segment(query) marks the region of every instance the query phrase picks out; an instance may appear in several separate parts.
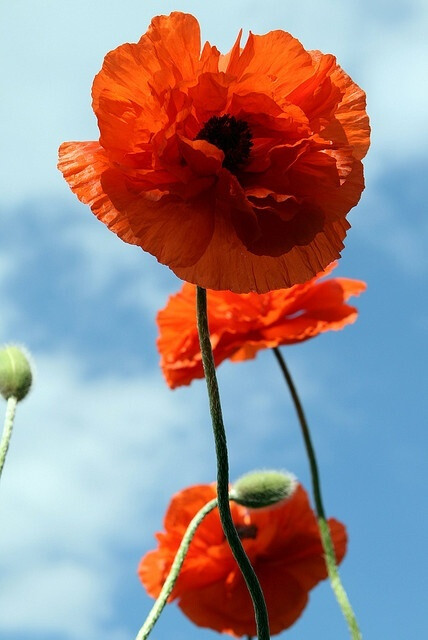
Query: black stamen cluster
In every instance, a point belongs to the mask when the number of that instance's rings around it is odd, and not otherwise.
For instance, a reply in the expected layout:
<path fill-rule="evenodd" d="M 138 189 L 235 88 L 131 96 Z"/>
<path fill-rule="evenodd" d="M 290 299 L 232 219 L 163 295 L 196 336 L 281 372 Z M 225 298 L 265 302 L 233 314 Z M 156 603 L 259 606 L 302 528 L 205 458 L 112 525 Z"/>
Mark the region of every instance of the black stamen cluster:
<path fill-rule="evenodd" d="M 207 121 L 197 135 L 195 139 L 204 140 L 214 145 L 223 151 L 225 155 L 223 162 L 223 167 L 235 174 L 242 164 L 244 164 L 249 157 L 251 149 L 253 145 L 252 138 L 252 134 L 247 122 L 243 120 L 238 120 L 233 116 L 226 114 L 222 116 L 213 116 Z"/>
<path fill-rule="evenodd" d="M 237 524 L 239 525 L 235 525 L 239 538 L 242 539 L 248 538 L 255 539 L 257 536 L 257 526 L 253 524 L 249 525 L 241 525 Z"/>

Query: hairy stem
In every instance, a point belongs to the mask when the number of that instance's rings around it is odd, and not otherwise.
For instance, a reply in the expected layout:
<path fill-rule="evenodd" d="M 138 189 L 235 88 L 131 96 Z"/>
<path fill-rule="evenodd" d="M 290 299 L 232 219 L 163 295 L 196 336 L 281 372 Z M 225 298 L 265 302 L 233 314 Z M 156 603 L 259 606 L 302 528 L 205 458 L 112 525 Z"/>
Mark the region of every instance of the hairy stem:
<path fill-rule="evenodd" d="M 258 636 L 258 640 L 268 640 L 270 636 L 267 610 L 263 594 L 256 575 L 241 543 L 232 519 L 229 502 L 229 473 L 228 452 L 215 367 L 211 345 L 208 324 L 206 290 L 197 286 L 197 320 L 199 339 L 209 399 L 209 403 L 216 450 L 217 464 L 217 492 L 219 513 L 224 533 L 245 580 L 253 602 Z"/>
<path fill-rule="evenodd" d="M 161 614 L 174 587 L 184 561 L 191 542 L 198 527 L 206 515 L 212 511 L 217 505 L 217 497 L 202 507 L 190 522 L 179 547 L 167 578 L 156 601 L 153 606 L 146 620 L 136 636 L 136 640 L 146 640 Z"/>
<path fill-rule="evenodd" d="M 286 381 L 296 410 L 309 462 L 315 506 L 318 518 L 318 523 L 326 564 L 331 586 L 347 623 L 352 640 L 361 640 L 362 636 L 353 610 L 345 590 L 341 582 L 337 566 L 335 553 L 330 531 L 326 518 L 322 497 L 318 466 L 309 428 L 299 396 L 293 380 L 280 350 L 276 346 L 273 351 Z"/>
<path fill-rule="evenodd" d="M 17 402 L 17 398 L 11 395 L 7 400 L 6 412 L 3 431 L 0 443 L 0 477 L 1 477 L 10 441 L 13 429 L 14 418 L 16 410 Z"/>

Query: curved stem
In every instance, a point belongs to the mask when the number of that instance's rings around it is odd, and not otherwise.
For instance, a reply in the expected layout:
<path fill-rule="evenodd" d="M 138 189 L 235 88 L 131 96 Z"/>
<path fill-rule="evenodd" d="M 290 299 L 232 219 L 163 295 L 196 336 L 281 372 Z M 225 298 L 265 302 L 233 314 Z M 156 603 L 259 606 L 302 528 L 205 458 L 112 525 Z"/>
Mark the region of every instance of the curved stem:
<path fill-rule="evenodd" d="M 217 497 L 202 507 L 192 519 L 187 528 L 175 557 L 167 578 L 156 601 L 153 606 L 146 620 L 136 636 L 136 640 L 146 640 L 157 621 L 173 589 L 180 572 L 181 568 L 194 535 L 199 525 L 207 514 L 217 507 Z"/>
<path fill-rule="evenodd" d="M 2 473 L 11 437 L 13 428 L 14 418 L 16 410 L 17 402 L 17 398 L 11 395 L 7 400 L 6 412 L 5 417 L 4 426 L 2 436 L 0 443 L 0 478 Z"/>
<path fill-rule="evenodd" d="M 227 540 L 244 578 L 251 596 L 254 606 L 258 638 L 260 640 L 269 640 L 269 625 L 267 611 L 263 593 L 255 573 L 241 543 L 232 519 L 229 502 L 229 464 L 225 430 L 223 420 L 218 386 L 208 327 L 206 290 L 197 286 L 197 324 L 203 364 L 209 399 L 210 410 L 214 435 L 217 460 L 217 492 L 219 513 L 224 533 Z"/>
<path fill-rule="evenodd" d="M 348 626 L 352 640 L 362 640 L 362 635 L 354 612 L 346 592 L 343 586 L 338 570 L 334 548 L 328 523 L 325 518 L 319 517 L 318 522 L 322 543 L 324 550 L 326 564 L 331 586 L 341 609 Z"/>
<path fill-rule="evenodd" d="M 274 347 L 273 351 L 287 383 L 298 417 L 310 466 L 312 485 L 315 505 L 318 516 L 325 519 L 325 514 L 321 492 L 319 472 L 314 448 L 312 442 L 309 427 L 297 391 L 290 373 L 287 367 L 284 359 L 278 347 Z"/>
<path fill-rule="evenodd" d="M 341 582 L 337 566 L 334 548 L 329 526 L 326 519 L 322 496 L 318 466 L 308 424 L 293 380 L 283 357 L 278 347 L 274 347 L 273 351 L 289 388 L 299 421 L 309 462 L 315 506 L 318 518 L 318 523 L 326 564 L 331 586 L 348 625 L 352 640 L 361 640 L 362 636 L 353 610 L 345 590 Z"/>

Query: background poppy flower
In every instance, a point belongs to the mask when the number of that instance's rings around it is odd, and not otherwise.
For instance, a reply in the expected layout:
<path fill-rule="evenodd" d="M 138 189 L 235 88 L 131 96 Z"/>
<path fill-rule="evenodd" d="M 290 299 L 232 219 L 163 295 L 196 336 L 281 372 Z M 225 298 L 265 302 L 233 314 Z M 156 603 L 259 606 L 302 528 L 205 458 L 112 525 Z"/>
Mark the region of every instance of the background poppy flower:
<path fill-rule="evenodd" d="M 329 330 L 338 330 L 355 321 L 358 313 L 356 308 L 345 303 L 351 296 L 360 294 L 367 287 L 363 281 L 343 278 L 331 278 L 323 281 L 319 280 L 334 268 L 334 263 L 330 268 L 308 282 L 287 289 L 261 294 L 237 294 L 225 291 L 208 291 L 208 316 L 213 353 L 216 366 L 229 357 L 233 361 L 252 359 L 260 349 L 301 342 Z M 178 293 L 170 297 L 165 308 L 158 313 L 157 320 L 160 331 L 157 343 L 161 358 L 160 364 L 168 385 L 172 388 L 188 384 L 194 379 L 204 377 L 195 315 L 196 295 L 194 286 L 186 283 Z"/>
<path fill-rule="evenodd" d="M 193 16 L 177 12 L 154 18 L 146 34 L 135 44 L 124 44 L 108 54 L 92 86 L 93 105 L 100 131 L 99 142 L 66 142 L 59 149 L 59 169 L 80 200 L 89 205 L 96 216 L 126 242 L 139 245 L 173 270 L 180 278 L 207 288 L 240 292 L 266 292 L 306 281 L 339 256 L 349 224 L 345 216 L 358 201 L 364 186 L 362 162 L 369 144 L 369 127 L 364 93 L 336 63 L 334 56 L 305 50 L 297 39 L 280 30 L 260 36 L 250 33 L 245 48 L 240 48 L 240 34 L 231 51 L 225 56 L 207 42 L 201 51 L 199 24 Z"/>
<path fill-rule="evenodd" d="M 265 596 L 272 634 L 276 634 L 293 624 L 302 612 L 308 600 L 308 592 L 327 576 L 323 552 L 315 516 L 310 506 L 306 491 L 300 484 L 290 498 L 271 508 L 253 510 L 231 503 L 232 516 L 246 552 L 258 577 Z M 244 581 L 224 536 L 217 509 L 206 517 L 198 529 L 192 542 L 170 599 L 178 599 L 179 607 L 195 624 L 237 636 L 256 635 L 253 607 Z M 216 496 L 215 485 L 197 485 L 179 492 L 172 499 L 164 520 L 165 532 L 157 534 L 158 548 L 146 554 L 141 561 L 137 571 L 149 595 L 157 597 L 168 574 L 176 552 L 189 522 L 201 507 Z M 329 523 L 338 563 L 344 558 L 347 539 L 344 525 L 331 518 Z"/>

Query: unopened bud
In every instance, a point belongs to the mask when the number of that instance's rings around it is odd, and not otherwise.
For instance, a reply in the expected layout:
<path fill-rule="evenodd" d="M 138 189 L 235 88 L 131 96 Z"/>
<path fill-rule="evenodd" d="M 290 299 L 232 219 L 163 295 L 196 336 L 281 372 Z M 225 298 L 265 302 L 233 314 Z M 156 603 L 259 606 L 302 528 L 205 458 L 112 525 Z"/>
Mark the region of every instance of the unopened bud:
<path fill-rule="evenodd" d="M 230 493 L 231 499 L 239 504 L 254 509 L 267 507 L 273 505 L 289 498 L 294 492 L 297 485 L 297 478 L 291 473 L 272 470 L 267 471 L 256 471 L 245 474 L 235 482 Z"/>
<path fill-rule="evenodd" d="M 32 373 L 29 361 L 23 349 L 14 345 L 8 345 L 0 350 L 0 393 L 6 400 L 11 397 L 15 397 L 19 401 L 23 399 L 29 391 L 32 383 Z"/>

